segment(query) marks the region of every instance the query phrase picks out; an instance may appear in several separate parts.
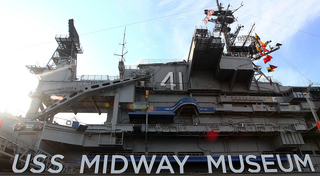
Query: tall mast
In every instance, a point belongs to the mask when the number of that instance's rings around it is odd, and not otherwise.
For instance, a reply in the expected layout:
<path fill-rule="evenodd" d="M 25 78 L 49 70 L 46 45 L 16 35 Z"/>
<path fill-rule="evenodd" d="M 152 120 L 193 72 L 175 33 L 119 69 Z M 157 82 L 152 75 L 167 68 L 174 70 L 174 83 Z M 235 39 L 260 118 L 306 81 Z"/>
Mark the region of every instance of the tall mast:
<path fill-rule="evenodd" d="M 124 35 L 122 44 L 120 42 L 120 45 L 122 45 L 122 51 L 121 54 L 115 54 L 113 55 L 120 56 L 121 56 L 118 67 L 119 71 L 120 79 L 123 79 L 124 77 L 125 66 L 124 63 L 125 60 L 124 57 L 126 53 L 127 55 L 128 51 L 124 52 L 126 42 L 125 41 L 126 26 L 124 30 Z"/>
<path fill-rule="evenodd" d="M 125 39 L 126 28 L 125 26 L 124 33 L 123 42 L 118 45 L 122 45 L 122 50 L 121 54 L 113 54 L 117 56 L 121 56 L 120 62 L 121 60 L 122 62 L 126 60 L 124 58 L 125 54 L 129 53 L 128 52 L 127 50 L 124 54 L 125 44 L 126 44 Z"/>

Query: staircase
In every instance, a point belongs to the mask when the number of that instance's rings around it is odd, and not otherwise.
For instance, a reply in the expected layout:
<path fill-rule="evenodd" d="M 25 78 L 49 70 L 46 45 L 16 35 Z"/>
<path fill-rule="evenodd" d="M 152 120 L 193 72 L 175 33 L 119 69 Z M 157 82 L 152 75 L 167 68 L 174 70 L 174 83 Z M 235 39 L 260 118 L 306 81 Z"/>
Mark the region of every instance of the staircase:
<path fill-rule="evenodd" d="M 9 159 L 8 162 L 12 162 L 17 154 L 18 156 L 19 154 L 19 159 L 17 165 L 18 166 L 22 165 L 23 166 L 25 165 L 26 159 L 28 154 L 31 154 L 30 165 L 34 168 L 38 170 L 39 166 L 32 163 L 33 159 L 36 155 L 42 154 L 46 156 L 45 160 L 42 158 L 37 160 L 45 164 L 45 168 L 44 172 L 48 170 L 50 168 L 54 170 L 58 170 L 58 166 L 54 165 L 52 165 L 51 161 L 52 155 L 40 149 L 36 149 L 36 147 L 21 139 L 20 139 L 12 133 L 4 130 L 0 128 L 0 155 L 4 155 L 10 157 L 10 161 Z M 56 161 L 57 161 L 63 165 L 63 170 L 59 173 L 64 173 L 69 174 L 74 173 L 76 172 L 75 168 L 72 167 L 60 160 L 56 159 Z"/>
<path fill-rule="evenodd" d="M 35 120 L 46 121 L 52 120 L 54 115 L 69 107 L 85 98 L 89 97 L 103 93 L 107 90 L 110 90 L 119 87 L 123 86 L 127 84 L 133 83 L 140 80 L 146 79 L 146 77 L 138 78 L 134 77 L 132 78 L 122 79 L 103 82 L 91 85 L 84 86 L 83 88 L 64 97 L 64 99 L 56 102 L 49 106 L 45 109 L 38 113 L 34 118 Z"/>

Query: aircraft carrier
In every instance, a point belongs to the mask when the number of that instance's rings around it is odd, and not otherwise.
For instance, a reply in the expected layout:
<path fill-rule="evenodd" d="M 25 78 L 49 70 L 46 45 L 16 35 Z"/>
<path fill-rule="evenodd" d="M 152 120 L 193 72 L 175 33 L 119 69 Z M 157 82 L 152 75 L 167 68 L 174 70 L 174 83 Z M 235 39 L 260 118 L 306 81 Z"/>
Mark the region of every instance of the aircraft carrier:
<path fill-rule="evenodd" d="M 217 2 L 217 9 L 204 11 L 205 23 L 214 23 L 214 28 L 196 27 L 192 36 L 187 60 L 160 62 L 153 60 L 144 60 L 136 67 L 125 65 L 124 52 L 119 55 L 119 76 L 97 75 L 87 75 L 77 76 L 77 55 L 84 53 L 73 20 L 69 20 L 69 34 L 65 36 L 55 36 L 58 46 L 45 67 L 27 65 L 28 70 L 40 78 L 36 91 L 29 95 L 33 99 L 26 117 L 16 117 L 2 112 L 0 118 L 0 173 L 85 174 L 113 174 L 132 175 L 137 174 L 160 175 L 183 174 L 190 175 L 225 174 L 298 175 L 320 175 L 320 154 L 319 125 L 320 88 L 311 85 L 307 87 L 285 86 L 265 75 L 259 65 L 255 64 L 256 60 L 265 59 L 280 48 L 282 44 L 261 41 L 260 37 L 250 30 L 247 35 L 238 35 L 243 25 L 238 25 L 233 32 L 230 27 L 236 20 L 230 6 L 224 7 Z M 107 113 L 106 121 L 102 125 L 84 124 L 74 120 L 66 120 L 62 123 L 54 116 L 61 113 Z"/>

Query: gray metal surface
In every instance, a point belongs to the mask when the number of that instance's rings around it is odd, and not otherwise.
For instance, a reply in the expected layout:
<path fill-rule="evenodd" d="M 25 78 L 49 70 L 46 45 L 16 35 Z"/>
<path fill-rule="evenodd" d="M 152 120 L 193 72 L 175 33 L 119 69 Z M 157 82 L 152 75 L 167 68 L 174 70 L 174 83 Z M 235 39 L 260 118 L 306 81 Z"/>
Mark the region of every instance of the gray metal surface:
<path fill-rule="evenodd" d="M 207 163 L 199 160 L 208 156 L 229 155 L 233 157 L 253 155 L 259 156 L 264 155 L 297 155 L 302 158 L 309 155 L 316 173 L 310 171 L 308 166 L 303 167 L 303 172 L 297 173 L 296 165 L 291 173 L 283 173 L 276 164 L 270 167 L 279 171 L 272 175 L 315 175 L 320 173 L 320 143 L 319 136 L 313 115 L 319 113 L 320 99 L 320 89 L 316 87 L 296 87 L 284 86 L 276 82 L 272 83 L 260 81 L 260 77 L 265 76 L 253 62 L 254 58 L 248 53 L 251 47 L 247 46 L 242 50 L 232 46 L 233 37 L 228 44 L 228 52 L 223 54 L 224 41 L 206 29 L 196 28 L 193 36 L 189 53 L 188 61 L 175 61 L 164 63 L 155 62 L 143 63 L 133 70 L 121 63 L 120 76 L 110 77 L 106 75 L 92 76 L 82 75 L 80 80 L 76 76 L 76 63 L 77 55 L 82 53 L 78 36 L 72 22 L 69 37 L 56 37 L 59 46 L 48 63 L 47 67 L 27 66 L 31 73 L 35 74 L 41 78 L 37 90 L 32 96 L 33 101 L 24 121 L 38 120 L 46 122 L 44 130 L 34 133 L 23 131 L 12 132 L 18 139 L 37 139 L 31 141 L 34 147 L 33 151 L 45 151 L 47 156 L 62 154 L 66 163 L 79 171 L 82 155 L 93 157 L 97 155 L 120 155 L 126 157 L 132 155 L 138 157 L 155 155 L 159 157 L 166 156 L 171 157 L 175 156 L 182 157 L 188 155 L 200 161 L 187 163 L 185 175 L 208 175 Z M 84 125 L 80 126 L 62 125 L 55 123 L 55 115 L 60 112 L 85 113 L 109 113 L 104 125 Z M 6 149 L 9 140 L 3 136 L 0 141 L 2 152 Z M 95 169 L 86 167 L 84 175 L 93 173 Z M 124 174 L 130 175 L 134 173 L 131 165 Z M 246 163 L 243 175 L 249 175 L 248 171 L 249 167 Z M 60 96 L 62 100 L 52 100 L 51 95 Z M 282 164 L 287 168 L 291 163 L 284 159 Z M 215 169 L 214 175 L 222 175 L 221 169 Z M 179 167 L 176 162 L 173 168 L 178 175 Z M 229 162 L 227 175 L 233 175 Z M 224 29 L 216 26 L 215 30 L 225 33 Z M 268 175 L 271 173 L 262 173 L 267 169 L 261 169 L 260 175 Z M 142 114 L 136 116 L 134 121 L 130 113 Z M 208 137 L 211 131 L 215 131 L 216 136 Z M 159 174 L 171 174 L 167 169 Z M 236 167 L 240 167 L 239 161 L 234 160 Z M 173 114 L 173 120 L 164 118 Z M 17 147 L 23 148 L 23 144 L 15 143 Z M 253 50 L 251 55 L 259 53 Z M 146 174 L 143 168 L 140 174 Z M 307 98 L 302 94 L 307 91 Z M 153 168 L 151 175 L 156 174 Z M 98 173 L 102 173 L 102 165 Z M 154 167 L 158 167 L 158 161 Z M 146 99 L 146 90 L 148 94 Z"/>

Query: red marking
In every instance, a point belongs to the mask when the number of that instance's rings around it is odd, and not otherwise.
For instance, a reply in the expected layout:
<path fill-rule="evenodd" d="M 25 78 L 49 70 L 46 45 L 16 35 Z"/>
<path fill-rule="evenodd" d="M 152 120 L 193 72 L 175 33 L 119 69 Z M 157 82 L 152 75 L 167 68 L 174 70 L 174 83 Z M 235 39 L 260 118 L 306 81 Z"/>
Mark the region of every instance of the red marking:
<path fill-rule="evenodd" d="M 318 128 L 318 129 L 320 133 L 320 121 L 317 121 L 316 124 Z"/>
<path fill-rule="evenodd" d="M 0 129 L 3 123 L 3 119 L 0 119 Z"/>
<path fill-rule="evenodd" d="M 216 140 L 217 139 L 219 135 L 219 131 L 211 130 L 212 131 L 208 131 L 206 135 L 206 137 L 207 141 L 212 142 Z"/>

